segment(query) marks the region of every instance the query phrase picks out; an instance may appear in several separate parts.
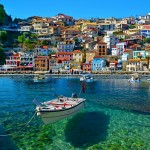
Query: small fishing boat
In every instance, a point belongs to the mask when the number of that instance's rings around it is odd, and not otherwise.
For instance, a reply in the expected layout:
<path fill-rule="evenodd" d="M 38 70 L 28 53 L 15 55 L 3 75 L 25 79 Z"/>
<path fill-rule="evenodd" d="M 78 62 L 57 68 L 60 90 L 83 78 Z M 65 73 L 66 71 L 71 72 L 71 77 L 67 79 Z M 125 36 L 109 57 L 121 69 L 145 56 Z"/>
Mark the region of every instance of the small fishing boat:
<path fill-rule="evenodd" d="M 137 81 L 137 83 L 141 82 L 140 78 L 139 78 L 138 74 L 134 74 L 128 81 L 131 83 L 136 83 Z"/>
<path fill-rule="evenodd" d="M 35 72 L 33 80 L 35 82 L 47 82 L 49 79 L 44 72 L 36 71 L 38 72 Z"/>
<path fill-rule="evenodd" d="M 80 81 L 91 82 L 95 81 L 94 80 L 93 75 L 89 74 L 85 74 L 80 77 Z"/>
<path fill-rule="evenodd" d="M 147 82 L 150 82 L 150 79 L 147 79 Z"/>
<path fill-rule="evenodd" d="M 40 75 L 35 75 L 33 79 L 34 82 L 47 82 L 48 81 L 48 77 L 44 76 L 46 75 L 42 75 L 38 74 Z"/>
<path fill-rule="evenodd" d="M 36 105 L 36 109 L 37 115 L 41 117 L 42 121 L 46 124 L 49 124 L 60 120 L 66 118 L 75 114 L 80 111 L 84 106 L 85 108 L 85 102 L 86 100 L 82 98 L 77 98 L 76 94 L 73 94 L 72 97 L 67 97 L 61 96 L 56 99 L 55 99 L 41 103 L 35 99 L 33 101 Z"/>

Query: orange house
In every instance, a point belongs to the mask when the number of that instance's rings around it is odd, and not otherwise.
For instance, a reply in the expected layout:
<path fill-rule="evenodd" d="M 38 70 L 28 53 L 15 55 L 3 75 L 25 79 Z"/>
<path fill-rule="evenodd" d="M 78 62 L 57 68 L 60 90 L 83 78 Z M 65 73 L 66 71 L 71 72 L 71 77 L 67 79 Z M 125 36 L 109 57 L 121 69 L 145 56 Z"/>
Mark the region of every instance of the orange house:
<path fill-rule="evenodd" d="M 82 70 L 85 71 L 92 71 L 92 62 L 90 61 L 88 62 L 82 63 Z"/>
<path fill-rule="evenodd" d="M 36 56 L 34 59 L 34 70 L 37 71 L 48 71 L 49 69 L 49 57 L 47 56 Z"/>
<path fill-rule="evenodd" d="M 104 42 L 100 41 L 95 45 L 95 49 L 98 55 L 102 56 L 107 55 L 107 44 Z"/>

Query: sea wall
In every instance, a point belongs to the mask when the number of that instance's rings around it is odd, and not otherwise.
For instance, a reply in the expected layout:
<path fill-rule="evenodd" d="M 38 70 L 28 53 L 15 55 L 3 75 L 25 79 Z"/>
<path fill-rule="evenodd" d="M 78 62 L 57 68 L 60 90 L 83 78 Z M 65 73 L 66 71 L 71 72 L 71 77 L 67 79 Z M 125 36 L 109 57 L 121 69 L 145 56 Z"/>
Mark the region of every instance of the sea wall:
<path fill-rule="evenodd" d="M 130 73 L 128 73 L 124 74 L 126 73 L 122 74 L 112 73 L 110 74 L 93 74 L 93 77 L 96 79 L 128 79 L 132 77 L 133 73 L 128 74 Z M 81 74 L 47 74 L 45 75 L 51 77 L 56 78 L 79 78 L 83 75 Z M 8 76 L 13 77 L 17 76 L 20 77 L 18 76 L 24 77 L 33 78 L 34 76 L 33 72 L 32 74 L 20 74 L 14 73 L 16 74 L 0 74 L 0 77 L 4 76 Z M 141 73 L 140 75 L 139 73 L 139 78 L 142 79 L 148 79 L 150 78 L 150 74 Z"/>

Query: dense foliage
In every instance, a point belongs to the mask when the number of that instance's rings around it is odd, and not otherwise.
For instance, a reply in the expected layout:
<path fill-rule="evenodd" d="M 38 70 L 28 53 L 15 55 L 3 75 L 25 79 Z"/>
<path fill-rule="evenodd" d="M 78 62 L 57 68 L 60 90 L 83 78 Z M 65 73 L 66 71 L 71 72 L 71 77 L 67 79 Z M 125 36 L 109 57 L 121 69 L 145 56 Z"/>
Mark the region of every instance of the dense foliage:
<path fill-rule="evenodd" d="M 4 51 L 2 47 L 0 47 L 0 65 L 4 65 L 6 57 L 5 56 Z"/>
<path fill-rule="evenodd" d="M 7 32 L 5 31 L 0 30 L 0 43 L 4 43 L 2 42 L 6 41 L 7 37 Z"/>
<path fill-rule="evenodd" d="M 35 46 L 37 43 L 37 35 L 32 33 L 27 32 L 23 32 L 22 34 L 18 36 L 18 42 L 20 43 L 24 50 L 33 50 Z"/>
<path fill-rule="evenodd" d="M 6 13 L 5 12 L 3 5 L 0 4 L 0 26 L 3 25 Z"/>

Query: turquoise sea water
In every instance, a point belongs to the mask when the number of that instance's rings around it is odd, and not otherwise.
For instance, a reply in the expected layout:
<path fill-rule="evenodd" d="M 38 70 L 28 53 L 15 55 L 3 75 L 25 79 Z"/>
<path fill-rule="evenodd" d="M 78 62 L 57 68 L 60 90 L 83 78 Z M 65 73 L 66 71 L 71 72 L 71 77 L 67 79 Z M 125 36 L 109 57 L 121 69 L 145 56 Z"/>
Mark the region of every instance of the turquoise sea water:
<path fill-rule="evenodd" d="M 93 83 L 86 83 L 86 92 L 81 94 L 80 96 L 86 98 L 86 108 L 76 115 L 49 125 L 44 125 L 41 119 L 36 115 L 31 122 L 24 128 L 22 128 L 31 118 L 35 112 L 35 106 L 32 101 L 35 98 L 42 102 L 54 98 L 53 91 L 59 95 L 71 96 L 73 92 L 78 94 L 81 89 L 81 83 L 78 78 L 53 78 L 49 83 L 33 83 L 32 78 L 15 76 L 13 77 L 0 77 L 0 135 L 11 134 L 8 136 L 0 136 L 0 150 L 74 150 L 150 150 L 150 94 L 150 83 L 144 82 L 131 84 L 125 79 L 98 79 Z"/>

